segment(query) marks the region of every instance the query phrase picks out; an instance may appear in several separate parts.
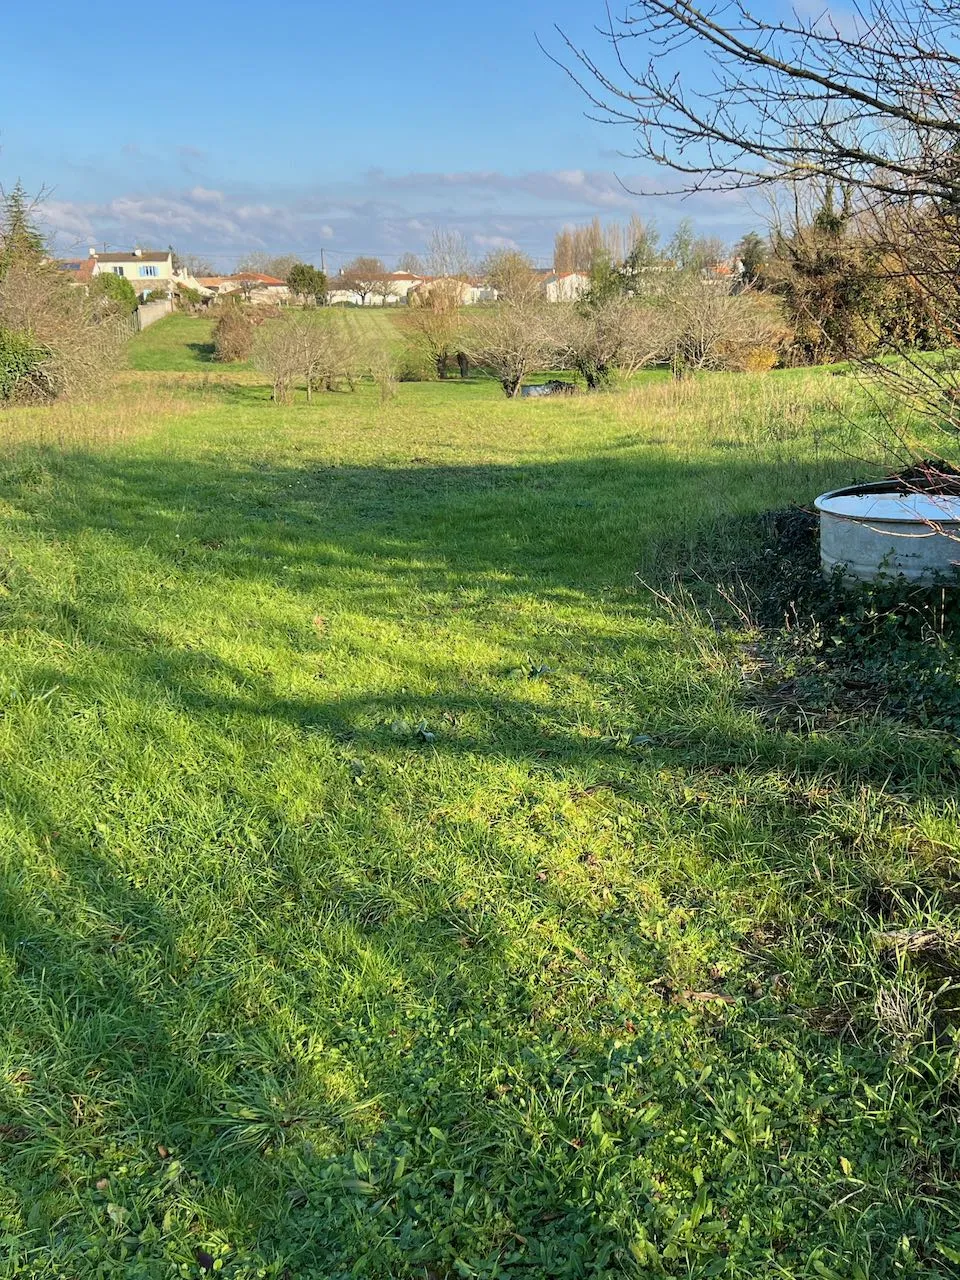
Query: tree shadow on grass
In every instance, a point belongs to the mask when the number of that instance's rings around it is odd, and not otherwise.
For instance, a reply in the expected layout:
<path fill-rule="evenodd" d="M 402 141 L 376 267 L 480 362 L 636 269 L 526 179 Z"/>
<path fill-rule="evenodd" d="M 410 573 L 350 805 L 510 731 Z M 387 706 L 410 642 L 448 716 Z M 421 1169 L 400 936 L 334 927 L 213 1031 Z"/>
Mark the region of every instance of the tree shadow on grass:
<path fill-rule="evenodd" d="M 206 364 L 209 363 L 215 363 L 215 346 L 213 342 L 190 342 L 185 344 L 187 349 L 194 353 L 197 362 Z"/>
<path fill-rule="evenodd" d="M 629 968 L 641 985 L 661 978 L 670 956 L 641 895 L 618 903 L 591 889 L 588 869 L 542 868 L 549 842 L 529 816 L 530 841 L 513 844 L 497 830 L 498 813 L 451 817 L 440 804 L 404 827 L 395 799 L 380 807 L 381 775 L 404 763 L 456 777 L 469 761 L 507 761 L 553 772 L 582 807 L 599 786 L 630 801 L 635 786 L 676 779 L 676 810 L 709 833 L 717 864 L 724 858 L 722 796 L 701 796 L 708 775 L 828 780 L 842 797 L 894 783 L 912 798 L 948 793 L 937 750 L 892 736 L 778 734 L 748 719 L 717 718 L 705 678 L 687 669 L 652 691 L 629 680 L 671 645 L 685 647 L 646 599 L 626 593 L 644 541 L 677 524 L 710 523 L 709 496 L 721 484 L 734 508 L 786 480 L 742 459 L 700 465 L 626 455 L 529 466 L 330 466 L 80 455 L 62 461 L 61 483 L 44 492 L 7 480 L 5 496 L 53 543 L 116 549 L 117 580 L 89 582 L 61 601 L 42 583 L 6 597 L 1 625 L 41 633 L 93 659 L 75 668 L 25 660 L 21 691 L 40 705 L 59 686 L 66 720 L 124 702 L 142 710 L 142 748 L 175 765 L 180 749 L 171 722 L 202 736 L 211 770 L 248 742 L 250 777 L 216 781 L 215 825 L 198 833 L 181 798 L 130 834 L 123 827 L 126 780 L 97 759 L 90 788 L 103 813 L 81 815 L 24 760 L 3 795 L 24 844 L 5 885 L 2 924 L 16 1047 L 27 1045 L 36 1079 L 2 1093 L 3 1120 L 18 1139 L 7 1177 L 25 1199 L 39 1188 L 75 1271 L 90 1266 L 90 1239 L 115 1268 L 131 1235 L 145 1260 L 191 1266 L 219 1235 L 254 1260 L 325 1279 L 333 1268 L 373 1276 L 446 1272 L 460 1256 L 477 1267 L 519 1248 L 518 1276 L 561 1275 L 570 1258 L 613 1259 L 630 1244 L 637 1204 L 653 1214 L 655 1199 L 633 1164 L 656 1131 L 625 1128 L 619 1154 L 590 1145 L 659 1098 L 668 1102 L 669 1133 L 683 1132 L 696 1079 L 676 1081 L 689 1056 L 763 1065 L 764 1036 L 807 1036 L 773 1004 L 745 1014 L 741 1029 L 630 991 L 629 1002 L 657 1006 L 642 1031 L 626 1027 L 621 980 Z M 235 583 L 287 602 L 276 617 L 249 617 L 269 648 L 321 651 L 307 613 L 335 607 L 376 622 L 455 615 L 482 635 L 490 611 L 534 609 L 527 633 L 574 655 L 568 664 L 601 695 L 615 687 L 621 736 L 535 693 L 567 672 L 486 671 L 465 682 L 433 655 L 408 660 L 394 688 L 299 696 L 203 643 L 177 644 L 142 623 L 137 587 L 185 579 L 225 600 Z M 275 750 L 267 726 L 322 739 L 338 764 L 319 812 L 299 819 L 256 773 Z M 754 797 L 735 835 L 773 882 L 784 851 L 768 837 L 777 812 Z M 691 1156 L 720 1200 L 729 1182 L 712 1102 L 698 1114 Z M 820 1084 L 812 1078 L 809 1099 L 783 1117 L 794 1146 L 816 1148 Z M 407 842 L 441 830 L 456 858 L 436 868 Z M 678 872 L 672 891 L 693 927 L 711 914 Z M 796 859 L 818 835 L 820 814 L 796 816 Z M 877 1059 L 849 1044 L 829 1053 L 876 1077 Z M 798 465 L 785 479 L 806 497 L 827 477 Z M 484 1192 L 454 1214 L 457 1172 Z M 811 1164 L 800 1180 L 811 1205 L 823 1171 Z M 777 1213 L 799 1195 L 762 1184 Z M 621 1067 L 614 1041 L 647 1065 Z M 161 1145 L 184 1167 L 172 1178 Z M 372 763 L 355 787 L 354 759 Z M 588 1186 L 606 1207 L 586 1211 Z M 763 1069 L 780 1070 L 779 1044 Z"/>

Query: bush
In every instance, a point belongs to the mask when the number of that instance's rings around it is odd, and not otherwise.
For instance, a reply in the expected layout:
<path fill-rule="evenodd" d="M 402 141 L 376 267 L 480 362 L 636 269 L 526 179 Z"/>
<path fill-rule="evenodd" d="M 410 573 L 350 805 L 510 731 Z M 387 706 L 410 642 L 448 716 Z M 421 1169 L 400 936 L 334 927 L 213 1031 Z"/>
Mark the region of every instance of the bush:
<path fill-rule="evenodd" d="M 776 299 L 752 291 L 734 292 L 723 282 L 708 278 L 688 278 L 669 283 L 658 304 L 671 350 L 671 362 L 676 376 L 699 370 L 746 371 L 752 360 L 762 360 L 762 350 L 773 352 L 778 360 L 780 350 L 790 341 L 791 333 Z"/>
<path fill-rule="evenodd" d="M 215 326 L 213 334 L 214 359 L 219 362 L 237 362 L 249 359 L 253 351 L 256 323 L 255 319 L 249 312 L 245 311 L 240 303 L 231 301 L 224 304 L 222 313 Z"/>
<path fill-rule="evenodd" d="M 405 343 L 397 362 L 395 372 L 399 382 L 422 382 L 438 380 L 436 363 L 427 350 L 417 341 L 410 341 Z"/>
<path fill-rule="evenodd" d="M 43 394 L 44 378 L 44 363 L 49 353 L 27 334 L 0 328 L 0 402 L 34 398 Z"/>
<path fill-rule="evenodd" d="M 137 296 L 130 279 L 111 273 L 102 273 L 94 277 L 90 289 L 91 297 L 104 313 L 131 314 L 137 306 Z"/>
<path fill-rule="evenodd" d="M 760 345 L 744 350 L 741 357 L 743 372 L 768 372 L 777 366 L 781 359 L 780 354 L 774 347 Z"/>
<path fill-rule="evenodd" d="M 44 399 L 83 394 L 100 386 L 114 364 L 123 341 L 129 334 L 126 318 L 118 316 L 114 308 L 107 312 L 83 290 L 73 287 L 58 269 L 36 256 L 25 255 L 7 262 L 0 285 L 0 331 L 13 336 L 5 338 L 8 392 L 13 380 L 11 370 L 17 370 L 16 386 L 12 393 L 17 398 Z M 25 361 L 30 371 L 24 372 Z"/>

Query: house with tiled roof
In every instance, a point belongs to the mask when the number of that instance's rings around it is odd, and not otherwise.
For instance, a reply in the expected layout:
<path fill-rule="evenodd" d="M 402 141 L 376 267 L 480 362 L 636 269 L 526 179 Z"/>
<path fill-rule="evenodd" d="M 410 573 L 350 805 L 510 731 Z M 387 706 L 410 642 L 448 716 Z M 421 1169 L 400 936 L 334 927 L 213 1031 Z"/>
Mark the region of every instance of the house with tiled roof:
<path fill-rule="evenodd" d="M 197 283 L 203 291 L 219 296 L 239 294 L 250 301 L 260 303 L 281 303 L 289 298 L 289 288 L 284 280 L 262 273 L 244 271 L 225 276 L 198 277 Z"/>
<path fill-rule="evenodd" d="M 137 249 L 117 252 L 99 252 L 91 246 L 86 259 L 68 259 L 58 263 L 59 268 L 70 275 L 72 282 L 79 284 L 89 284 L 94 277 L 101 274 L 114 274 L 129 280 L 139 297 L 152 293 L 171 293 L 176 282 L 171 251 L 154 251 Z"/>

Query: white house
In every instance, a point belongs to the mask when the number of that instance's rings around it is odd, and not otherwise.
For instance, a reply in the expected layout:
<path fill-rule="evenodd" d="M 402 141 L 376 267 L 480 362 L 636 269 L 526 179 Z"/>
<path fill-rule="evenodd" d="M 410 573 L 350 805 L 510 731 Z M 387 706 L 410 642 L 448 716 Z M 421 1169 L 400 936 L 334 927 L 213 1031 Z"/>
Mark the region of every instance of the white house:
<path fill-rule="evenodd" d="M 551 302 L 566 301 L 577 301 L 590 287 L 590 277 L 584 273 L 578 272 L 559 273 L 548 274 L 544 279 L 541 286 L 547 300 Z"/>
<path fill-rule="evenodd" d="M 408 300 L 408 294 L 423 282 L 424 277 L 406 272 L 395 271 L 371 276 L 362 282 L 371 286 L 362 302 L 361 295 L 351 284 L 349 277 L 344 277 L 341 284 L 338 276 L 331 277 L 328 289 L 328 302 L 332 305 L 339 304 L 377 306 L 387 305 Z"/>
<path fill-rule="evenodd" d="M 128 252 L 98 252 L 93 247 L 89 251 L 89 258 L 93 260 L 93 265 L 90 269 L 90 276 L 111 273 L 128 279 L 139 296 L 152 292 L 171 292 L 176 281 L 171 252 L 134 249 Z"/>

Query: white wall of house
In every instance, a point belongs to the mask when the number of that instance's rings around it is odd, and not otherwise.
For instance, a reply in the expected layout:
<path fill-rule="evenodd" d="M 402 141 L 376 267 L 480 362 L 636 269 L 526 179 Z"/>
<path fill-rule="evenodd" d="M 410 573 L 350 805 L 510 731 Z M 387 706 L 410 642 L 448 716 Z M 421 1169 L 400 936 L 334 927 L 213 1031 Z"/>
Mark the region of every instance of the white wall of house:
<path fill-rule="evenodd" d="M 129 255 L 110 254 L 102 256 L 93 254 L 96 260 L 92 275 L 115 274 L 128 280 L 138 294 L 155 290 L 171 290 L 175 280 L 172 257 L 169 253 L 159 260 L 144 261 L 143 257 L 132 250 Z"/>
<path fill-rule="evenodd" d="M 576 301 L 586 292 L 590 284 L 590 278 L 586 274 L 573 272 L 547 277 L 543 284 L 543 289 L 546 299 L 551 302 L 570 301 Z"/>

